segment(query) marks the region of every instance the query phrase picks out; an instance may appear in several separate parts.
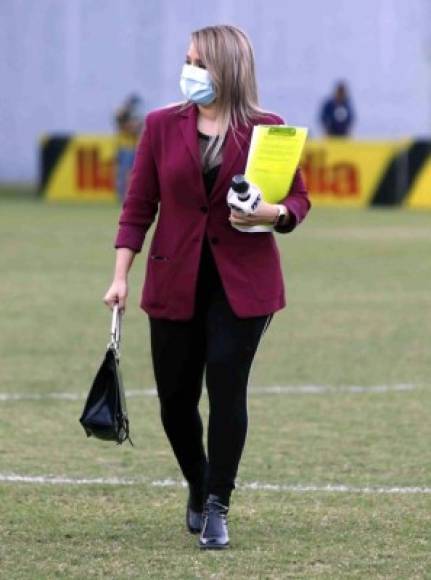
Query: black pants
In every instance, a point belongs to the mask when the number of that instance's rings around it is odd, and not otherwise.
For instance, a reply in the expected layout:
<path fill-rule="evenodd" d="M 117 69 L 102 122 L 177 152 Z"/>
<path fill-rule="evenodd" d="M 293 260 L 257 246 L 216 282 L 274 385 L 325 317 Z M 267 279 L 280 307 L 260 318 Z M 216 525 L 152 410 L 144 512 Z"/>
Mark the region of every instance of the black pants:
<path fill-rule="evenodd" d="M 227 300 L 209 248 L 205 242 L 197 286 L 195 316 L 189 321 L 176 321 L 150 318 L 151 342 L 153 365 L 161 409 L 161 417 L 163 425 L 184 476 L 189 483 L 205 486 L 206 492 L 218 495 L 228 504 L 245 442 L 247 429 L 247 385 L 250 368 L 260 339 L 270 320 L 271 315 L 241 319 L 234 314 Z M 203 426 L 198 407 L 201 394 L 204 370 L 209 398 L 208 455 L 207 460 L 203 442 Z"/>

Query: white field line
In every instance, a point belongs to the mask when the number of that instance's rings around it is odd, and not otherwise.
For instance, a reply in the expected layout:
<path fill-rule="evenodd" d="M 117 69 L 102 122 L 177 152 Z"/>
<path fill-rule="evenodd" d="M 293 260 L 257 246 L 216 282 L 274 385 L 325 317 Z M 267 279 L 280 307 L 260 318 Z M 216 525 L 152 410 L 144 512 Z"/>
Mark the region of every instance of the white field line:
<path fill-rule="evenodd" d="M 339 484 L 316 485 L 294 484 L 281 484 L 258 482 L 243 482 L 237 484 L 237 488 L 242 490 L 300 493 L 320 493 L 324 492 L 333 493 L 368 494 L 376 495 L 381 494 L 431 494 L 431 487 L 411 486 L 407 487 L 395 486 L 359 486 Z M 186 482 L 172 479 L 156 480 L 150 480 L 146 478 L 81 478 L 48 476 L 44 475 L 34 476 L 27 476 L 15 474 L 0 474 L 0 483 L 23 483 L 41 485 L 102 485 L 123 486 L 148 485 L 155 487 L 187 487 Z"/>
<path fill-rule="evenodd" d="M 417 385 L 409 384 L 395 384 L 393 385 L 359 386 L 345 386 L 305 385 L 299 386 L 279 385 L 267 386 L 253 386 L 249 388 L 250 395 L 319 395 L 379 393 L 411 391 L 415 389 Z M 48 400 L 79 401 L 85 400 L 87 393 L 72 393 L 62 392 L 40 393 L 19 393 L 7 392 L 5 393 L 0 393 L 0 402 L 15 401 L 29 401 Z M 156 396 L 157 392 L 155 388 L 136 390 L 127 390 L 126 393 L 127 398 L 135 398 L 147 396 Z"/>

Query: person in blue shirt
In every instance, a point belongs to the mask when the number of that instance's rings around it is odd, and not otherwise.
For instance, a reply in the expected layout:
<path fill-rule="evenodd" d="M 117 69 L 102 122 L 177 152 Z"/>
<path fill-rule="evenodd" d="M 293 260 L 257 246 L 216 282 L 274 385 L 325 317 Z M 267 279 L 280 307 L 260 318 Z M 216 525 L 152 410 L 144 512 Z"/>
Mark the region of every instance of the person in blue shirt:
<path fill-rule="evenodd" d="M 354 115 L 352 106 L 347 87 L 345 83 L 339 81 L 335 88 L 333 96 L 324 102 L 321 109 L 320 120 L 327 136 L 348 136 L 351 132 L 352 127 L 354 120 Z"/>

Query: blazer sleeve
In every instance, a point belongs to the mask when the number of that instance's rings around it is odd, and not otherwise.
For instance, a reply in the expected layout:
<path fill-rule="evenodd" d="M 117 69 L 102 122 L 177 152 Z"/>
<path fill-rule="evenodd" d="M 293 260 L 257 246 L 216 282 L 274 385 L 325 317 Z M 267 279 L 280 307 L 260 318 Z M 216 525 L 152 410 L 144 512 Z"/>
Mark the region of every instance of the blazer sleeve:
<path fill-rule="evenodd" d="M 119 220 L 119 226 L 115 242 L 115 248 L 127 247 L 137 253 L 141 251 L 146 233 L 154 220 L 157 213 L 160 197 L 158 176 L 151 143 L 151 126 L 152 122 L 151 114 L 147 117 L 145 127 L 137 147 L 134 163 L 132 168 L 130 182 Z"/>
<path fill-rule="evenodd" d="M 283 225 L 277 226 L 273 229 L 279 233 L 288 233 L 295 229 L 295 227 L 300 224 L 307 214 L 311 206 L 306 186 L 303 178 L 301 169 L 299 167 L 296 172 L 288 194 L 284 199 L 278 202 L 287 208 L 289 215 L 287 222 Z"/>

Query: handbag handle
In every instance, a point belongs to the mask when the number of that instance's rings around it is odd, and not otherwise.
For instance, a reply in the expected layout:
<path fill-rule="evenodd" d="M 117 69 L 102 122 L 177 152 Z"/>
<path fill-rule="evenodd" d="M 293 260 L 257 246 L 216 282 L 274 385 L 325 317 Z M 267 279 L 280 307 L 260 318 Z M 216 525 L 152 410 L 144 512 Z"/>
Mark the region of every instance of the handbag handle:
<path fill-rule="evenodd" d="M 107 348 L 112 348 L 115 352 L 118 359 L 120 355 L 121 325 L 122 319 L 122 313 L 119 307 L 118 302 L 113 306 L 110 339 L 110 341 Z"/>

